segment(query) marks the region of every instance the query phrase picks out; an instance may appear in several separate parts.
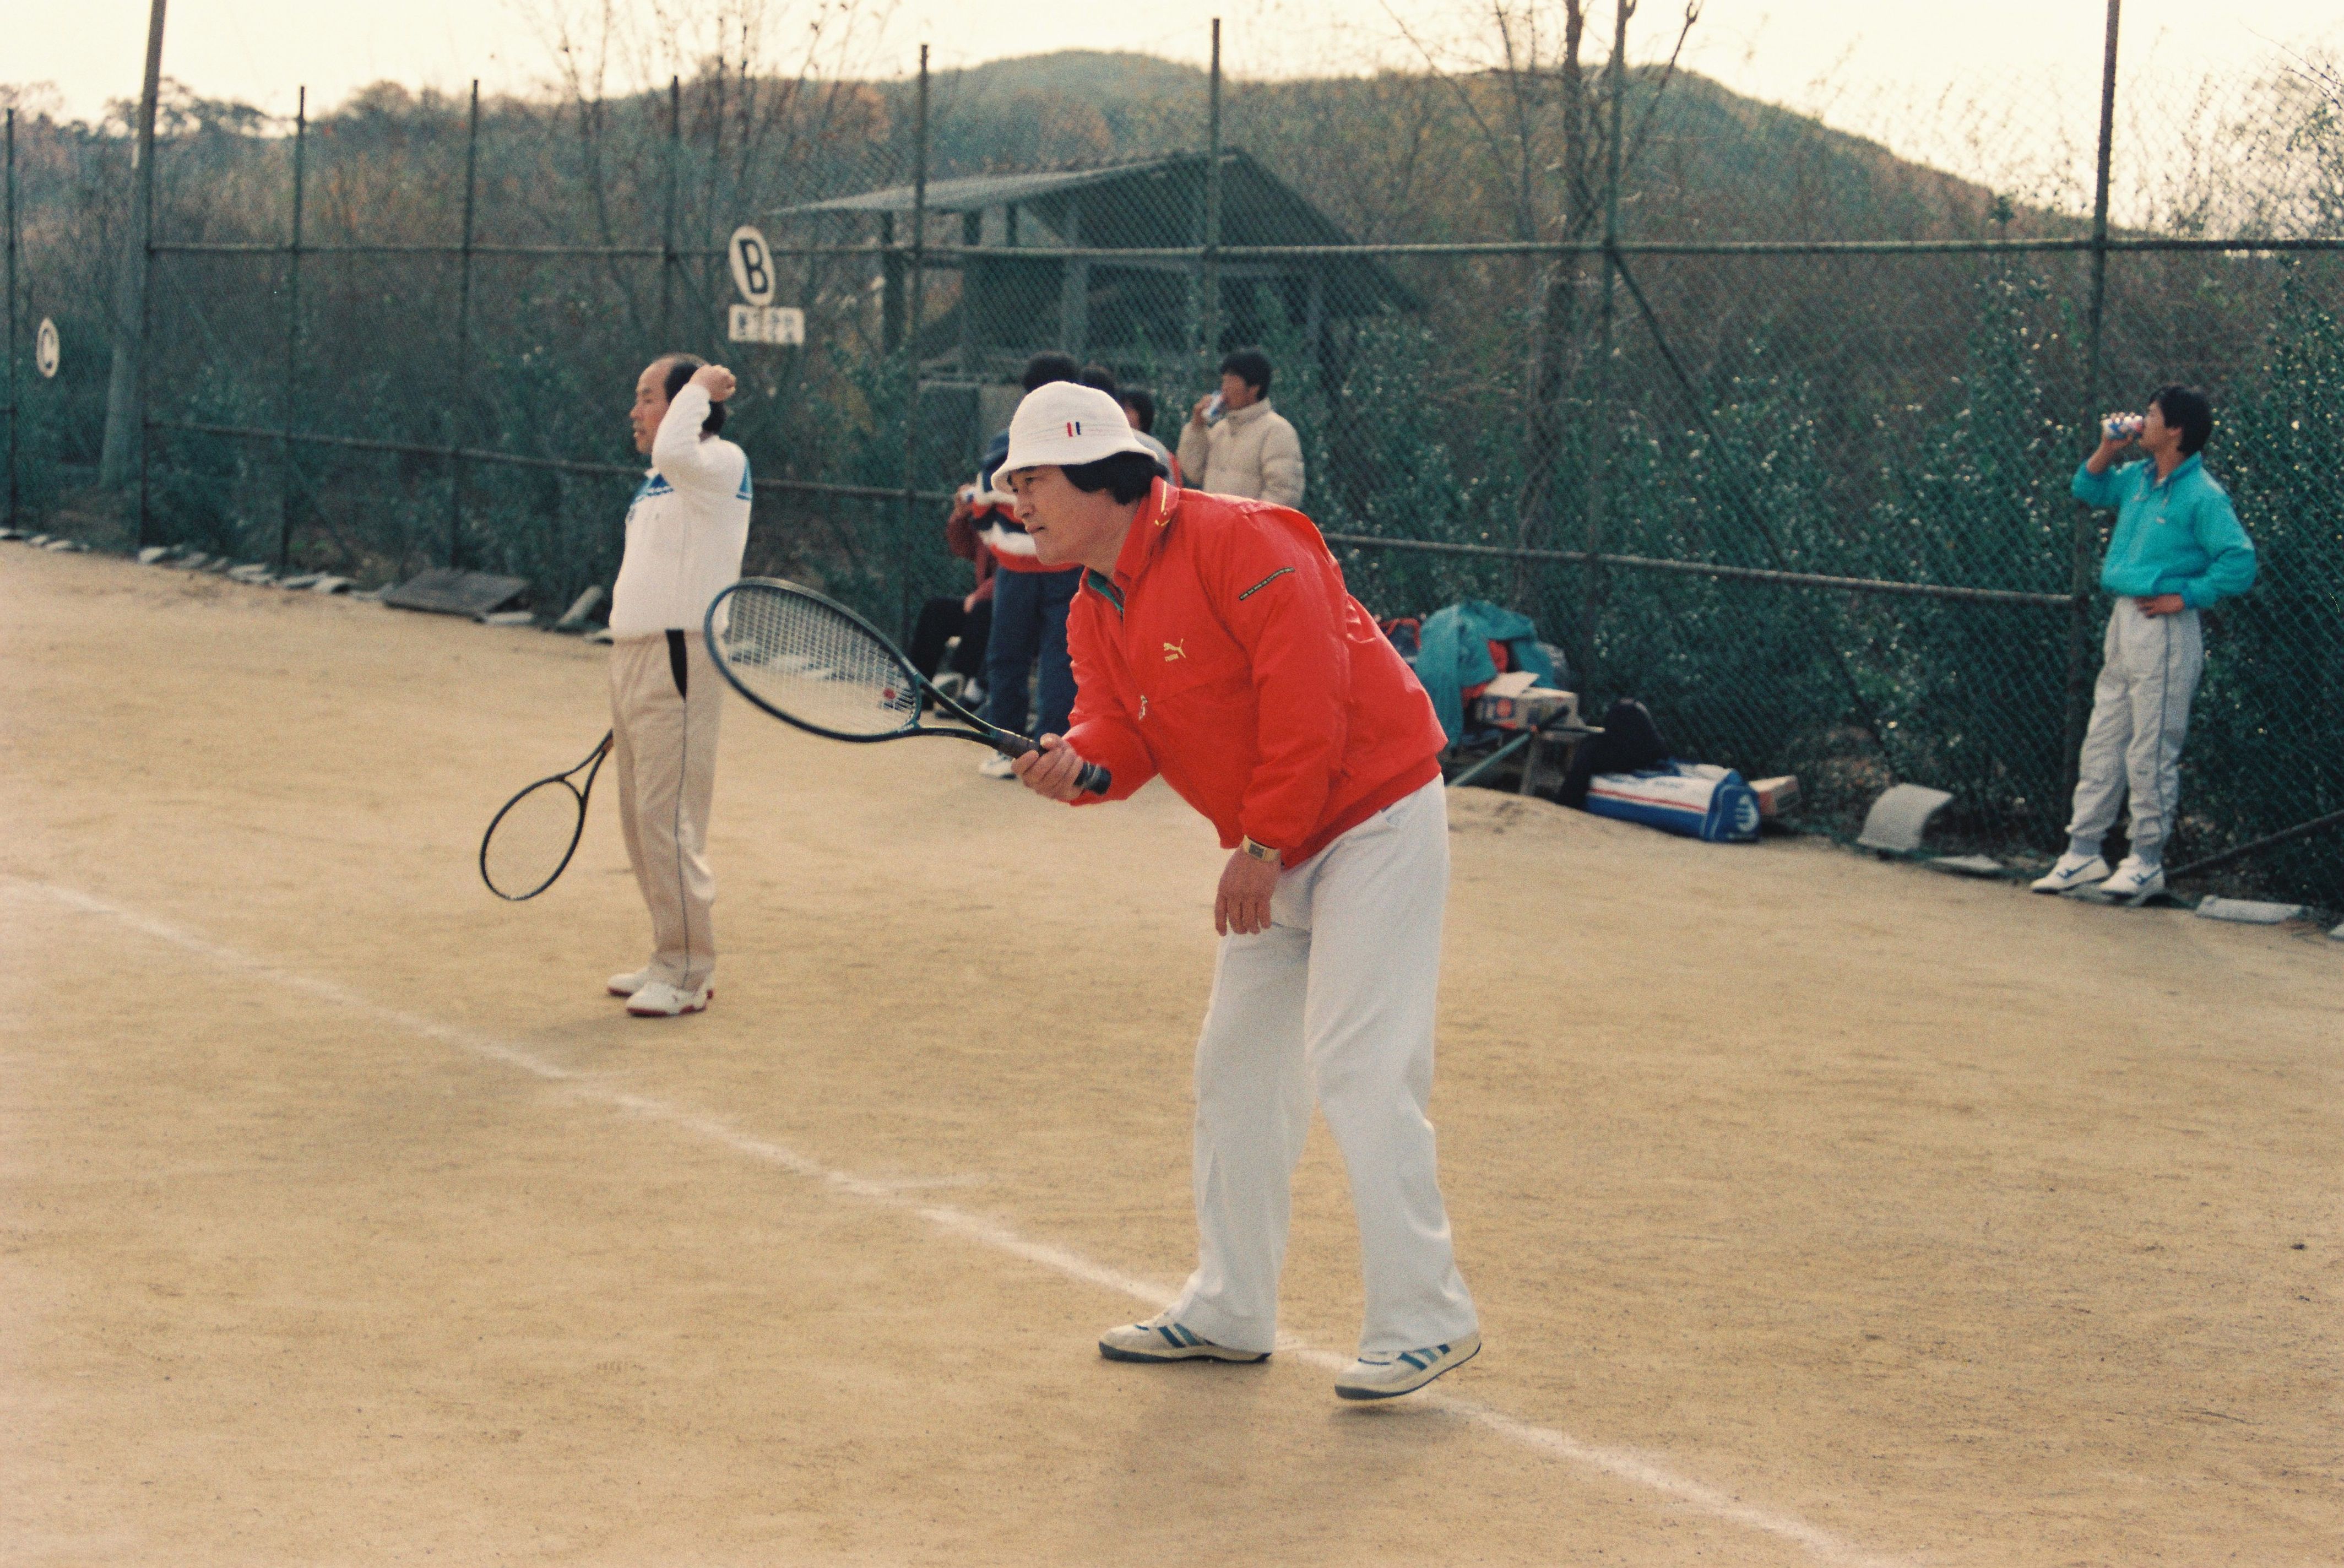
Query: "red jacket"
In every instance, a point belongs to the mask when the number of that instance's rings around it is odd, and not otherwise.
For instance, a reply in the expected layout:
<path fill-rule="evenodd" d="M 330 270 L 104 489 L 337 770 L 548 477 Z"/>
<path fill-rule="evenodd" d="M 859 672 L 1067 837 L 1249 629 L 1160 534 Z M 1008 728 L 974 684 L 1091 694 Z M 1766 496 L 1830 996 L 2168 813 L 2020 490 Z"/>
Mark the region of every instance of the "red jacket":
<path fill-rule="evenodd" d="M 1247 836 L 1279 850 L 1286 865 L 1300 865 L 1338 835 L 1436 778 L 1445 735 L 1423 688 L 1345 584 L 1339 567 L 1308 517 L 1273 504 L 1175 489 L 1159 481 L 1137 513 L 1110 578 L 1088 570 L 1068 615 L 1068 642 L 1078 690 L 1067 739 L 1078 754 L 1112 770 L 1111 799 L 1125 799 L 1159 771 L 1178 794 L 1215 824 L 1225 848 Z"/>

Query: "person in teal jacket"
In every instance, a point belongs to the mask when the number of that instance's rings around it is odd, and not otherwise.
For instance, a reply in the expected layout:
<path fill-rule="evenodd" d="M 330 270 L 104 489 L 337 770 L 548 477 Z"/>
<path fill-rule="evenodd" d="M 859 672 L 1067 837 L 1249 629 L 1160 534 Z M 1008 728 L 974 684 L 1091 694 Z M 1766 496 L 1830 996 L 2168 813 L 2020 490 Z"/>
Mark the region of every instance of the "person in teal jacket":
<path fill-rule="evenodd" d="M 2199 456 L 2212 431 L 2212 406 L 2202 391 L 2170 384 L 2152 394 L 2146 415 L 2110 415 L 2104 420 L 2101 443 L 2074 475 L 2072 491 L 2080 501 L 2119 513 L 2099 575 L 2102 588 L 2117 597 L 2104 638 L 2104 662 L 2079 761 L 2067 851 L 2033 889 L 2059 894 L 2098 884 L 2107 895 L 2137 901 L 2164 888 L 2163 850 L 2177 804 L 2179 757 L 2204 658 L 2199 612 L 2251 586 L 2258 570 L 2255 551 L 2222 486 L 2205 471 Z M 2128 796 L 2130 854 L 2111 874 L 2102 852 L 2102 841 Z M 2114 466 L 2127 440 L 2137 441 L 2146 459 Z"/>

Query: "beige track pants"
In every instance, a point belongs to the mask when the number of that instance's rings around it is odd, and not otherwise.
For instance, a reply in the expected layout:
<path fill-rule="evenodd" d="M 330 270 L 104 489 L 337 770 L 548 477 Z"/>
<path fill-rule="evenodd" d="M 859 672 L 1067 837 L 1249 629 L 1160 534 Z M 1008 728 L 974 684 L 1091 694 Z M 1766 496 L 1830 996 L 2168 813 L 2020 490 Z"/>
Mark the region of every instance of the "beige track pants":
<path fill-rule="evenodd" d="M 705 853 L 724 683 L 697 634 L 672 632 L 614 640 L 611 667 L 613 744 L 611 764 L 617 771 L 623 835 L 632 870 L 652 918 L 653 945 L 650 976 L 690 992 L 710 980 L 716 953 L 711 916 L 715 884 Z"/>

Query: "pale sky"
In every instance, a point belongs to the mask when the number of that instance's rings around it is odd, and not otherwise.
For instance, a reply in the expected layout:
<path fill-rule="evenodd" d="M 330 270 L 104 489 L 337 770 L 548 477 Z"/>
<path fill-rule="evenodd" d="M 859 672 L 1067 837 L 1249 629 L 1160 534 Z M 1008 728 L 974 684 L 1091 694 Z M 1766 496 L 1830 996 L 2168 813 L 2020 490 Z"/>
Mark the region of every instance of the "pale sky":
<path fill-rule="evenodd" d="M 1688 64 L 1745 94 L 1809 110 L 1916 153 L 1958 163 L 1943 130 L 1902 137 L 1906 106 L 1952 99 L 2087 147 L 2092 137 L 2105 6 L 2097 0 L 1970 0 L 1959 5 L 1904 0 L 1709 0 L 1687 52 Z M 1472 0 L 1164 0 L 1144 7 L 1111 5 L 1039 6 L 1027 0 L 621 0 L 616 7 L 640 33 L 655 15 L 763 7 L 768 36 L 800 36 L 811 19 L 854 5 L 862 19 L 851 60 L 860 75 L 907 72 L 924 40 L 938 69 L 1071 47 L 1139 50 L 1202 64 L 1212 15 L 1224 17 L 1224 65 L 1232 76 L 1281 76 L 1413 62 L 1403 27 L 1460 64 L 1490 38 L 1489 5 Z M 408 0 L 362 6 L 334 0 L 171 0 L 164 70 L 199 92 L 289 116 L 298 83 L 323 106 L 377 78 L 457 90 L 476 75 L 488 91 L 523 89 L 546 77 L 554 61 L 547 16 L 597 15 L 601 0 Z M 2135 106 L 2199 75 L 2267 69 L 2281 50 L 2325 45 L 2344 53 L 2344 5 L 2333 0 L 2125 0 L 2123 66 Z M 0 0 L 0 83 L 54 83 L 67 116 L 95 116 L 107 98 L 136 93 L 149 0 Z M 1683 0 L 1643 0 L 1631 56 L 1647 54 L 1667 35 Z M 681 53 L 704 56 L 714 37 L 706 26 Z M 673 51 L 642 66 L 662 77 L 679 63 Z"/>

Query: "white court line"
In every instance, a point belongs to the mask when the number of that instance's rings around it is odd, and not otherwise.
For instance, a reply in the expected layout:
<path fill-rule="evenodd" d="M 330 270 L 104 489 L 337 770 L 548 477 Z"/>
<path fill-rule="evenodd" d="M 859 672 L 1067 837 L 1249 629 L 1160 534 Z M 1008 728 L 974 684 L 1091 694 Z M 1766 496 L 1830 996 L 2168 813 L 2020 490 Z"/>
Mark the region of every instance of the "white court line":
<path fill-rule="evenodd" d="M 829 1167 L 718 1118 L 614 1087 L 491 1036 L 382 1005 L 336 983 L 283 968 L 151 916 L 74 889 L 0 873 L 0 882 L 115 922 L 217 964 L 554 1084 L 569 1095 L 690 1133 L 843 1194 L 915 1215 L 941 1231 L 1157 1308 L 1177 1292 L 1175 1286 L 1130 1275 L 1057 1246 L 1029 1239 L 991 1219 L 906 1196 L 902 1180 L 868 1179 Z M 1903 1568 L 1899 1560 L 1871 1555 L 1832 1533 L 1792 1515 L 1744 1502 L 1728 1492 L 1677 1473 L 1650 1456 L 1629 1449 L 1591 1445 L 1438 1388 L 1410 1397 L 1412 1402 L 1435 1406 L 1496 1435 L 1582 1469 L 1662 1496 L 1705 1515 L 1786 1541 L 1824 1561 L 1868 1568 Z M 1281 1334 L 1278 1353 L 1334 1371 L 1346 1370 L 1351 1359 Z"/>

